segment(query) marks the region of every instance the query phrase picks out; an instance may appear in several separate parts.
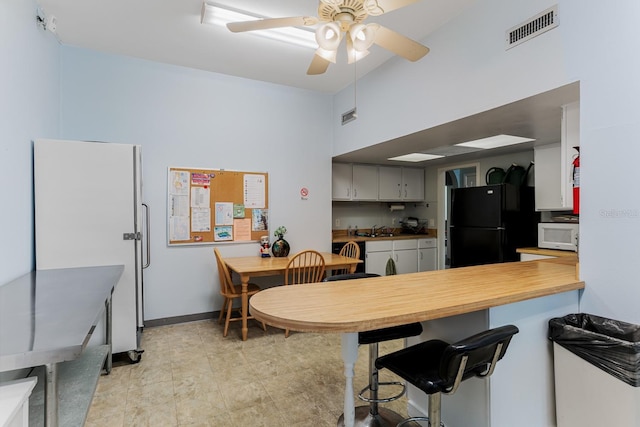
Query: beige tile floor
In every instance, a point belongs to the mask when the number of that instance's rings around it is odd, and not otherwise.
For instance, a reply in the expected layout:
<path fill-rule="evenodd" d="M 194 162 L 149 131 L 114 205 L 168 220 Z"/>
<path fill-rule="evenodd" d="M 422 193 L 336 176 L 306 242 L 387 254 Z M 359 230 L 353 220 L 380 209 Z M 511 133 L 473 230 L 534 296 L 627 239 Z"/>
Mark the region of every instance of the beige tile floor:
<path fill-rule="evenodd" d="M 222 327 L 214 319 L 144 329 L 142 341 L 143 355 L 139 364 L 115 363 L 110 375 L 101 377 L 90 409 L 86 427 L 177 426 L 231 426 L 298 427 L 334 426 L 342 411 L 344 392 L 344 381 L 339 334 L 318 334 L 293 332 L 286 340 L 282 330 L 268 326 L 266 333 L 252 320 L 249 324 L 249 339 L 243 343 L 240 338 L 240 322 L 232 322 L 227 338 L 222 338 Z M 353 387 L 357 392 L 368 383 L 368 347 L 360 346 Z M 406 396 L 384 406 L 406 416 Z M 402 339 L 381 344 L 380 355 L 401 348 L 403 344 Z M 397 380 L 392 374 L 382 371 L 380 381 Z M 365 404 L 356 398 L 357 405 Z"/>

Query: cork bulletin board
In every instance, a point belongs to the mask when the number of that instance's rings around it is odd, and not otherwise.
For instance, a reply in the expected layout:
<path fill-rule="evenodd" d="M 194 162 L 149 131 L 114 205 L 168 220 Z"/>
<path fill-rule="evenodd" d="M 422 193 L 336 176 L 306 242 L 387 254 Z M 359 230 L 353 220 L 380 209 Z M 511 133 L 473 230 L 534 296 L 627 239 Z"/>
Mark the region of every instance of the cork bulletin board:
<path fill-rule="evenodd" d="M 178 167 L 168 167 L 167 219 L 167 237 L 168 245 L 188 245 L 211 244 L 229 242 L 250 242 L 259 241 L 261 236 L 269 235 L 268 224 L 268 172 L 249 172 Z"/>

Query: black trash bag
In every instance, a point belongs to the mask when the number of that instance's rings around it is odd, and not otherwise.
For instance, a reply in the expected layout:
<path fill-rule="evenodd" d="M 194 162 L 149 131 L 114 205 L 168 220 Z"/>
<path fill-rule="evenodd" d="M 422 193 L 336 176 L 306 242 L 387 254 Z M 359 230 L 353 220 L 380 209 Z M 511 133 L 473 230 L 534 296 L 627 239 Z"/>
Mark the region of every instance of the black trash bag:
<path fill-rule="evenodd" d="M 554 318 L 549 321 L 549 339 L 586 361 L 628 384 L 635 387 L 640 387 L 640 325 L 633 324 L 584 313 L 570 314 L 560 318 Z"/>

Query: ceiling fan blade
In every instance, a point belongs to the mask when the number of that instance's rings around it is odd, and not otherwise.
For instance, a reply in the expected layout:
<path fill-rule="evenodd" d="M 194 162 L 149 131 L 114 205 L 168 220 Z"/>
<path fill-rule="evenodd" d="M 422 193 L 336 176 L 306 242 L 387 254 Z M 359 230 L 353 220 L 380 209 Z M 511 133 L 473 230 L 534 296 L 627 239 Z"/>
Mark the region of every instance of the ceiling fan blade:
<path fill-rule="evenodd" d="M 228 29 L 233 32 L 240 32 L 260 30 L 293 26 L 312 26 L 318 23 L 318 19 L 314 17 L 304 16 L 299 17 L 277 18 L 269 18 L 256 20 L 228 23 L 227 25 Z"/>
<path fill-rule="evenodd" d="M 429 52 L 429 48 L 407 37 L 385 27 L 375 24 L 378 26 L 375 37 L 374 43 L 410 61 L 416 61 L 422 58 Z"/>
<path fill-rule="evenodd" d="M 421 0 L 365 0 L 363 5 L 368 14 L 372 16 L 377 16 L 409 5 L 417 2 Z"/>
<path fill-rule="evenodd" d="M 323 74 L 329 68 L 330 61 L 316 54 L 314 54 L 312 61 L 307 71 L 307 75 L 316 75 Z"/>

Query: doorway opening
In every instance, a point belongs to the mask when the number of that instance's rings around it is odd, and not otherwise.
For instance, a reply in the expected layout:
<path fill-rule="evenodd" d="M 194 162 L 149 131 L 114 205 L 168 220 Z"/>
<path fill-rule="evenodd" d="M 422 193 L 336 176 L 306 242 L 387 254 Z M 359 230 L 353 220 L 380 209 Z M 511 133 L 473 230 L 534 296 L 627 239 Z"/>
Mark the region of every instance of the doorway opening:
<path fill-rule="evenodd" d="M 479 163 L 471 163 L 444 167 L 438 169 L 438 217 L 437 233 L 438 237 L 439 257 L 438 261 L 439 269 L 450 268 L 450 246 L 448 242 L 451 207 L 451 196 L 453 188 L 460 188 L 473 187 L 477 186 L 477 178 L 479 174 Z"/>

